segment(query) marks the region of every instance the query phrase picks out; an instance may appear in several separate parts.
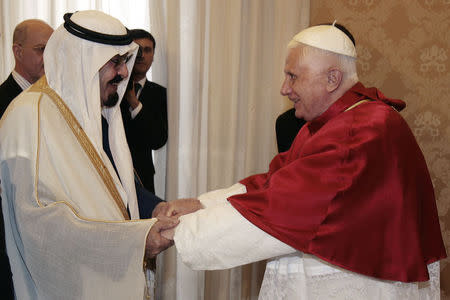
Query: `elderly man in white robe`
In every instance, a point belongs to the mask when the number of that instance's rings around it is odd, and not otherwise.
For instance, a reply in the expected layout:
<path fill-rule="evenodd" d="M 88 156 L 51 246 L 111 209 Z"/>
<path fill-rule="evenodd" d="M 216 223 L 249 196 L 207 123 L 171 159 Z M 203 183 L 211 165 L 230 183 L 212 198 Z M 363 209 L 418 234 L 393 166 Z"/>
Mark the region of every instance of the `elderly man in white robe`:
<path fill-rule="evenodd" d="M 230 187 L 201 195 L 199 199 L 204 208 L 180 217 L 180 225 L 162 233 L 168 238 L 174 238 L 176 248 L 183 262 L 194 269 L 212 270 L 229 268 L 269 258 L 259 298 L 265 299 L 439 299 L 439 260 L 446 256 L 442 240 L 431 181 L 422 155 L 407 125 L 388 103 L 404 103 L 389 99 L 357 82 L 356 69 L 356 49 L 347 34 L 333 25 L 312 26 L 296 35 L 290 43 L 285 68 L 286 79 L 280 91 L 295 103 L 296 115 L 309 121 L 301 130 L 290 150 L 274 158 L 267 173 L 253 175 Z M 192 199 L 161 203 L 159 212 L 168 215 L 181 215 L 200 204 Z M 388 154 L 376 165 L 383 165 L 384 176 L 371 176 L 380 169 L 370 163 L 383 152 Z M 407 151 L 418 154 L 408 160 L 398 156 L 403 145 L 409 145 Z M 383 119 L 396 120 L 395 127 L 387 132 L 379 130 L 388 123 Z M 391 140 L 390 136 L 397 131 L 402 137 L 401 142 Z M 421 188 L 409 193 L 415 181 Z M 364 155 L 371 158 L 361 167 Z M 360 128 L 370 128 L 370 134 Z"/>
<path fill-rule="evenodd" d="M 160 235 L 161 230 L 173 227 L 178 222 L 167 218 L 140 220 L 131 158 L 125 137 L 119 105 L 125 90 L 138 48 L 127 33 L 127 29 L 115 18 L 97 11 L 82 11 L 65 15 L 65 23 L 59 27 L 49 39 L 44 53 L 45 75 L 17 98 L 8 108 L 0 123 L 0 155 L 1 181 L 7 249 L 11 264 L 17 299 L 142 299 L 148 295 L 145 276 L 146 261 L 173 243 Z M 102 135 L 102 115 L 108 124 L 106 135 L 110 143 L 105 147 Z M 108 147 L 111 158 L 107 154 Z"/>

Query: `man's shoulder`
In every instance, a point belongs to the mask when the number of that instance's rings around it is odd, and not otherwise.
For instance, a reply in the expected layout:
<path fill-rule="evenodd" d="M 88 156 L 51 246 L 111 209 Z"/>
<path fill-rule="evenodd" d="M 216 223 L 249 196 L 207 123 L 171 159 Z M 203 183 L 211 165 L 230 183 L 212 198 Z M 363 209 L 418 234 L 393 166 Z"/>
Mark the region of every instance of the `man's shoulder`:
<path fill-rule="evenodd" d="M 291 119 L 295 118 L 295 108 L 292 108 L 280 114 L 280 115 L 276 118 L 281 120 L 286 119 Z"/>
<path fill-rule="evenodd" d="M 150 102 L 155 104 L 158 103 L 161 105 L 167 101 L 167 95 L 166 88 L 154 82 L 147 80 L 142 91 L 142 93 L 139 100 L 143 100 L 146 104 L 145 100 L 151 100 Z"/>
<path fill-rule="evenodd" d="M 306 122 L 302 119 L 300 119 L 295 116 L 295 108 L 292 108 L 282 113 L 277 117 L 276 121 L 277 123 L 288 124 L 293 124 L 302 125 Z"/>
<path fill-rule="evenodd" d="M 21 89 L 17 82 L 16 82 L 12 76 L 12 74 L 10 74 L 7 78 L 0 86 L 0 94 L 4 95 L 8 95 L 10 94 L 16 96 L 21 92 Z"/>
<path fill-rule="evenodd" d="M 146 87 L 157 90 L 166 91 L 166 88 L 154 82 L 147 80 L 146 79 L 145 87 Z"/>
<path fill-rule="evenodd" d="M 12 74 L 10 73 L 8 77 L 1 83 L 0 88 L 3 89 L 7 87 L 11 84 L 11 80 L 13 80 Z"/>
<path fill-rule="evenodd" d="M 22 91 L 21 87 L 20 87 L 14 79 L 11 74 L 10 74 L 8 78 L 0 85 L 0 117 L 2 117 L 7 108 L 10 104 Z"/>

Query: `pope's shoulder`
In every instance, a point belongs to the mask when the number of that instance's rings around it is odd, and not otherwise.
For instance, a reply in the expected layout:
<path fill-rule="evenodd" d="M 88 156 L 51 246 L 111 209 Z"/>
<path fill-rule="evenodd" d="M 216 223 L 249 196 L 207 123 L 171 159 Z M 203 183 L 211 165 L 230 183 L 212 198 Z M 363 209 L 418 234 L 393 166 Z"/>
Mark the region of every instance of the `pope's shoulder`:
<path fill-rule="evenodd" d="M 369 143 L 372 145 L 379 142 L 383 144 L 387 141 L 394 141 L 400 137 L 414 140 L 411 130 L 401 114 L 392 107 L 380 101 L 370 101 L 361 104 L 347 111 L 342 112 L 331 119 L 313 135 L 309 142 L 316 144 L 327 144 L 344 145 L 348 145 L 355 141 L 359 143 Z"/>
<path fill-rule="evenodd" d="M 380 130 L 389 132 L 393 129 L 403 129 L 410 128 L 399 112 L 394 108 L 381 101 L 368 101 L 349 110 L 342 113 L 329 124 L 332 126 L 336 126 L 335 122 L 341 124 L 354 132 L 359 128 L 372 128 L 373 130 L 380 131 Z"/>

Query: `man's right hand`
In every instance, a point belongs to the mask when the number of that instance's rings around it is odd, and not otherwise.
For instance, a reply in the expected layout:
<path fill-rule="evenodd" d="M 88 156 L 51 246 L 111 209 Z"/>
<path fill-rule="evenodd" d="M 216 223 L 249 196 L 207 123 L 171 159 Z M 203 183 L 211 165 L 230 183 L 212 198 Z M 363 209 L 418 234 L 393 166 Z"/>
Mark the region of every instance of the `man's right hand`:
<path fill-rule="evenodd" d="M 164 230 L 172 229 L 177 226 L 180 221 L 175 218 L 171 218 L 162 216 L 157 218 L 158 220 L 152 227 L 149 232 L 147 236 L 146 245 L 146 259 L 153 258 L 162 251 L 173 245 L 173 241 L 165 238 L 160 234 Z"/>
<path fill-rule="evenodd" d="M 178 217 L 185 214 L 192 213 L 204 207 L 199 200 L 194 198 L 187 198 L 185 199 L 180 199 L 166 202 L 162 202 L 158 204 L 155 208 L 152 213 L 152 217 L 166 216 L 167 217 Z"/>
<path fill-rule="evenodd" d="M 139 101 L 137 98 L 133 82 L 131 82 L 131 87 L 131 88 L 126 90 L 125 98 L 132 109 L 134 109 L 139 105 Z M 131 79 L 129 80 L 131 81 Z"/>

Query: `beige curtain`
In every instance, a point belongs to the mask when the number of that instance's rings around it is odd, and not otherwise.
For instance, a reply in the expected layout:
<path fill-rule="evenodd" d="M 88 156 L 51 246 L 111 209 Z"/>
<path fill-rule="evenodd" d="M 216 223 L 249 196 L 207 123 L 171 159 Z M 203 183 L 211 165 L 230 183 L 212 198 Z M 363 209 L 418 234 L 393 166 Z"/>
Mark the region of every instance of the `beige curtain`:
<path fill-rule="evenodd" d="M 228 186 L 251 174 L 266 171 L 269 163 L 276 152 L 274 125 L 276 116 L 288 108 L 289 103 L 278 94 L 282 80 L 286 45 L 293 35 L 309 24 L 309 1 L 301 0 L 277 1 L 205 0 L 153 1 L 150 6 L 151 27 L 159 43 L 156 50 L 164 52 L 166 61 L 153 68 L 153 78 L 168 81 L 169 139 L 167 150 L 167 172 L 166 199 L 197 196 L 205 191 Z M 225 271 L 203 272 L 192 271 L 183 265 L 172 247 L 159 262 L 158 299 L 256 299 L 264 267 L 261 263 Z"/>
<path fill-rule="evenodd" d="M 443 237 L 448 255 L 450 252 L 450 98 L 450 0 L 432 0 L 392 1 L 388 0 L 372 1 L 366 0 L 362 1 L 348 0 L 343 1 L 323 0 L 311 1 L 311 23 L 315 24 L 332 21 L 334 19 L 348 27 L 355 37 L 358 56 L 358 70 L 361 81 L 368 86 L 377 86 L 386 96 L 403 99 L 408 104 L 402 113 L 412 130 L 425 156 L 434 186 Z M 441 261 L 441 299 L 450 299 L 450 259 Z"/>

